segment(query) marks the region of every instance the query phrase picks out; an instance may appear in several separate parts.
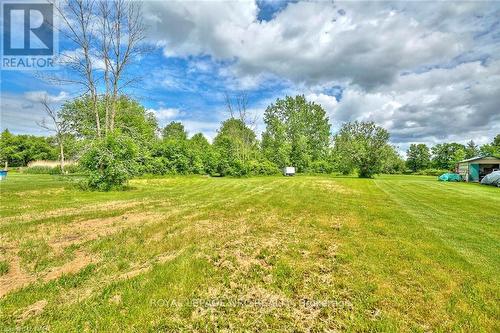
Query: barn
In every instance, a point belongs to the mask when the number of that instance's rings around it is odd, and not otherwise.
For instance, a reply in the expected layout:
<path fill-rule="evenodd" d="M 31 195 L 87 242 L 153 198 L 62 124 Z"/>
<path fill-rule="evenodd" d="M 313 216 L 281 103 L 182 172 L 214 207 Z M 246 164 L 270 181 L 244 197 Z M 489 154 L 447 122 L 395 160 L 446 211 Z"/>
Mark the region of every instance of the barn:
<path fill-rule="evenodd" d="M 465 181 L 472 182 L 479 182 L 483 177 L 492 172 L 500 169 L 500 158 L 495 156 L 489 155 L 484 156 L 480 156 L 472 158 L 458 162 L 457 167 L 457 173 L 459 173 Z"/>

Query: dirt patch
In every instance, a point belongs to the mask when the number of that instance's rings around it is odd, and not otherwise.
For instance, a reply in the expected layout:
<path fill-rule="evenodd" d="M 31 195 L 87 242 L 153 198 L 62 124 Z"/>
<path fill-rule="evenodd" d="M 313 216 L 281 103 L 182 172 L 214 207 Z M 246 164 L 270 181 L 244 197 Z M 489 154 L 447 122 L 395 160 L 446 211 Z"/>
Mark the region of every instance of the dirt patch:
<path fill-rule="evenodd" d="M 124 273 L 117 275 L 110 275 L 96 278 L 92 282 L 92 284 L 86 287 L 73 290 L 67 293 L 61 298 L 61 302 L 67 304 L 73 304 L 82 301 L 91 297 L 110 284 L 117 281 L 130 279 L 140 275 L 149 271 L 153 268 L 154 264 L 162 264 L 175 259 L 182 254 L 183 250 L 160 254 L 145 262 L 133 264 L 130 270 Z"/>
<path fill-rule="evenodd" d="M 51 268 L 42 279 L 46 282 L 56 279 L 62 276 L 62 275 L 76 273 L 91 263 L 98 261 L 98 259 L 82 251 L 77 251 L 73 260 L 59 267 Z"/>
<path fill-rule="evenodd" d="M 113 217 L 92 219 L 74 222 L 63 226 L 57 230 L 52 226 L 44 227 L 39 231 L 50 236 L 48 242 L 55 250 L 61 250 L 69 246 L 93 240 L 113 234 L 125 229 L 136 226 L 142 226 L 148 223 L 155 222 L 163 216 L 156 213 L 129 213 L 127 214 Z"/>
<path fill-rule="evenodd" d="M 24 310 L 18 317 L 16 320 L 17 324 L 25 321 L 30 318 L 38 315 L 41 314 L 48 303 L 46 300 L 41 300 L 37 302 L 32 304 L 25 309 Z"/>
<path fill-rule="evenodd" d="M 99 211 L 108 211 L 132 208 L 147 203 L 143 201 L 112 201 L 107 203 L 97 204 L 90 204 L 83 206 L 77 207 L 63 208 L 49 211 L 32 213 L 23 214 L 1 218 L 0 219 L 0 223 L 11 222 L 26 222 L 58 217 L 64 216 L 81 215 L 87 213 Z"/>
<path fill-rule="evenodd" d="M 35 276 L 29 274 L 25 272 L 21 269 L 21 265 L 20 258 L 17 256 L 8 257 L 9 269 L 8 273 L 0 277 L 0 298 L 1 298 L 8 293 L 13 290 L 21 288 L 28 285 L 36 280 Z"/>
<path fill-rule="evenodd" d="M 0 277 L 0 298 L 1 298 L 10 292 L 24 287 L 40 279 L 45 282 L 48 282 L 58 278 L 65 274 L 69 274 L 76 273 L 92 262 L 97 262 L 99 259 L 88 254 L 82 251 L 77 251 L 74 259 L 60 266 L 51 268 L 37 274 L 30 274 L 21 269 L 20 257 L 16 255 L 9 257 L 9 265 L 10 267 L 8 273 Z"/>

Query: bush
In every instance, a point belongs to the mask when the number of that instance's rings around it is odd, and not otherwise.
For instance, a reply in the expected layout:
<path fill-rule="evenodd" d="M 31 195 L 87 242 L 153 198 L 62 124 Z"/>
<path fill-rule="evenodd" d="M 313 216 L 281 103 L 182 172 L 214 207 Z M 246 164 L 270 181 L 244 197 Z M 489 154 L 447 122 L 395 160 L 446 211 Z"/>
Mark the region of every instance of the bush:
<path fill-rule="evenodd" d="M 262 161 L 258 161 L 254 160 L 248 163 L 248 168 L 251 175 L 275 175 L 280 173 L 280 171 L 278 167 L 272 162 L 266 160 Z"/>
<path fill-rule="evenodd" d="M 81 167 L 87 171 L 88 177 L 83 185 L 91 190 L 108 191 L 114 189 L 123 189 L 131 177 L 138 172 L 139 168 L 136 160 L 137 156 L 137 147 L 133 141 L 129 138 L 121 135 L 111 134 L 102 139 L 95 140 L 91 145 L 90 149 L 85 152 L 80 160 Z"/>
<path fill-rule="evenodd" d="M 46 166 L 31 166 L 33 167 L 28 167 L 20 169 L 22 173 L 31 174 L 43 174 L 58 175 L 62 174 L 61 169 L 59 166 L 54 167 Z M 68 174 L 78 173 L 82 171 L 78 164 L 69 164 L 64 167 L 65 173 Z"/>
<path fill-rule="evenodd" d="M 334 170 L 333 164 L 329 162 L 324 160 L 318 160 L 320 161 L 315 161 L 311 163 L 308 169 L 308 172 L 315 173 L 329 174 L 333 172 Z"/>
<path fill-rule="evenodd" d="M 31 174 L 61 174 L 61 170 L 60 167 L 39 166 L 38 166 L 34 166 L 32 167 L 28 167 L 20 169 L 22 173 Z"/>
<path fill-rule="evenodd" d="M 434 169 L 430 168 L 432 169 L 426 169 L 418 171 L 413 173 L 415 175 L 420 175 L 435 176 L 439 176 L 445 173 L 449 173 L 451 171 L 444 169 Z"/>

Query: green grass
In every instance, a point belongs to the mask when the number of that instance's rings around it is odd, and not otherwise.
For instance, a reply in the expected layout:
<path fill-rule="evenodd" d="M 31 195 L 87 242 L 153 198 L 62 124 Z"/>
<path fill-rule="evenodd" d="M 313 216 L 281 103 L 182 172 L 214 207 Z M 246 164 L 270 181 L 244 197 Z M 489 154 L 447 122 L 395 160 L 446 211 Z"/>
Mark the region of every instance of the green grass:
<path fill-rule="evenodd" d="M 432 176 L 382 176 L 372 180 L 328 176 L 260 177 L 245 179 L 196 177 L 135 178 L 128 191 L 104 193 L 79 191 L 64 176 L 13 174 L 1 185 L 0 236 L 0 262 L 8 263 L 9 271 L 0 274 L 0 290 L 13 281 L 19 283 L 0 299 L 0 331 L 158 331 L 334 331 L 491 332 L 500 330 L 500 231 L 499 222 L 500 192 L 497 188 L 461 183 L 439 183 Z"/>

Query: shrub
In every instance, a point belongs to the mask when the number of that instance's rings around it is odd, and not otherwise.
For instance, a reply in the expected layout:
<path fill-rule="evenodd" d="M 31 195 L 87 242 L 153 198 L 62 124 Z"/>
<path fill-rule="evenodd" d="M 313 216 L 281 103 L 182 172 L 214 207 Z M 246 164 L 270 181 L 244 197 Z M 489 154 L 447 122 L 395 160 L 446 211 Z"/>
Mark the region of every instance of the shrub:
<path fill-rule="evenodd" d="M 20 169 L 22 173 L 31 174 L 43 174 L 58 175 L 62 174 L 61 169 L 59 166 L 54 167 L 46 166 L 29 166 L 31 167 L 22 168 Z M 78 164 L 69 164 L 64 167 L 64 169 L 66 174 L 71 174 L 78 173 L 82 171 Z"/>
<path fill-rule="evenodd" d="M 319 160 L 311 163 L 308 169 L 309 172 L 315 173 L 319 173 L 328 174 L 333 172 L 334 170 L 333 164 L 329 162 L 324 160 Z"/>
<path fill-rule="evenodd" d="M 92 190 L 107 191 L 114 189 L 122 189 L 131 177 L 138 172 L 137 157 L 137 147 L 131 139 L 122 135 L 116 134 L 111 134 L 102 139 L 95 140 L 87 151 L 83 155 L 80 161 L 82 168 L 87 171 L 88 176 L 84 185 Z"/>
<path fill-rule="evenodd" d="M 444 169 L 434 169 L 430 168 L 432 169 L 426 169 L 415 172 L 414 175 L 420 175 L 435 176 L 439 176 L 445 173 L 449 173 L 451 171 Z"/>
<path fill-rule="evenodd" d="M 280 171 L 278 167 L 272 162 L 266 160 L 262 161 L 258 161 L 254 160 L 248 163 L 248 168 L 251 175 L 275 175 L 280 173 Z"/>
<path fill-rule="evenodd" d="M 39 166 L 34 166 L 32 167 L 22 168 L 21 171 L 22 173 L 31 174 L 61 174 L 61 170 L 60 167 Z"/>

